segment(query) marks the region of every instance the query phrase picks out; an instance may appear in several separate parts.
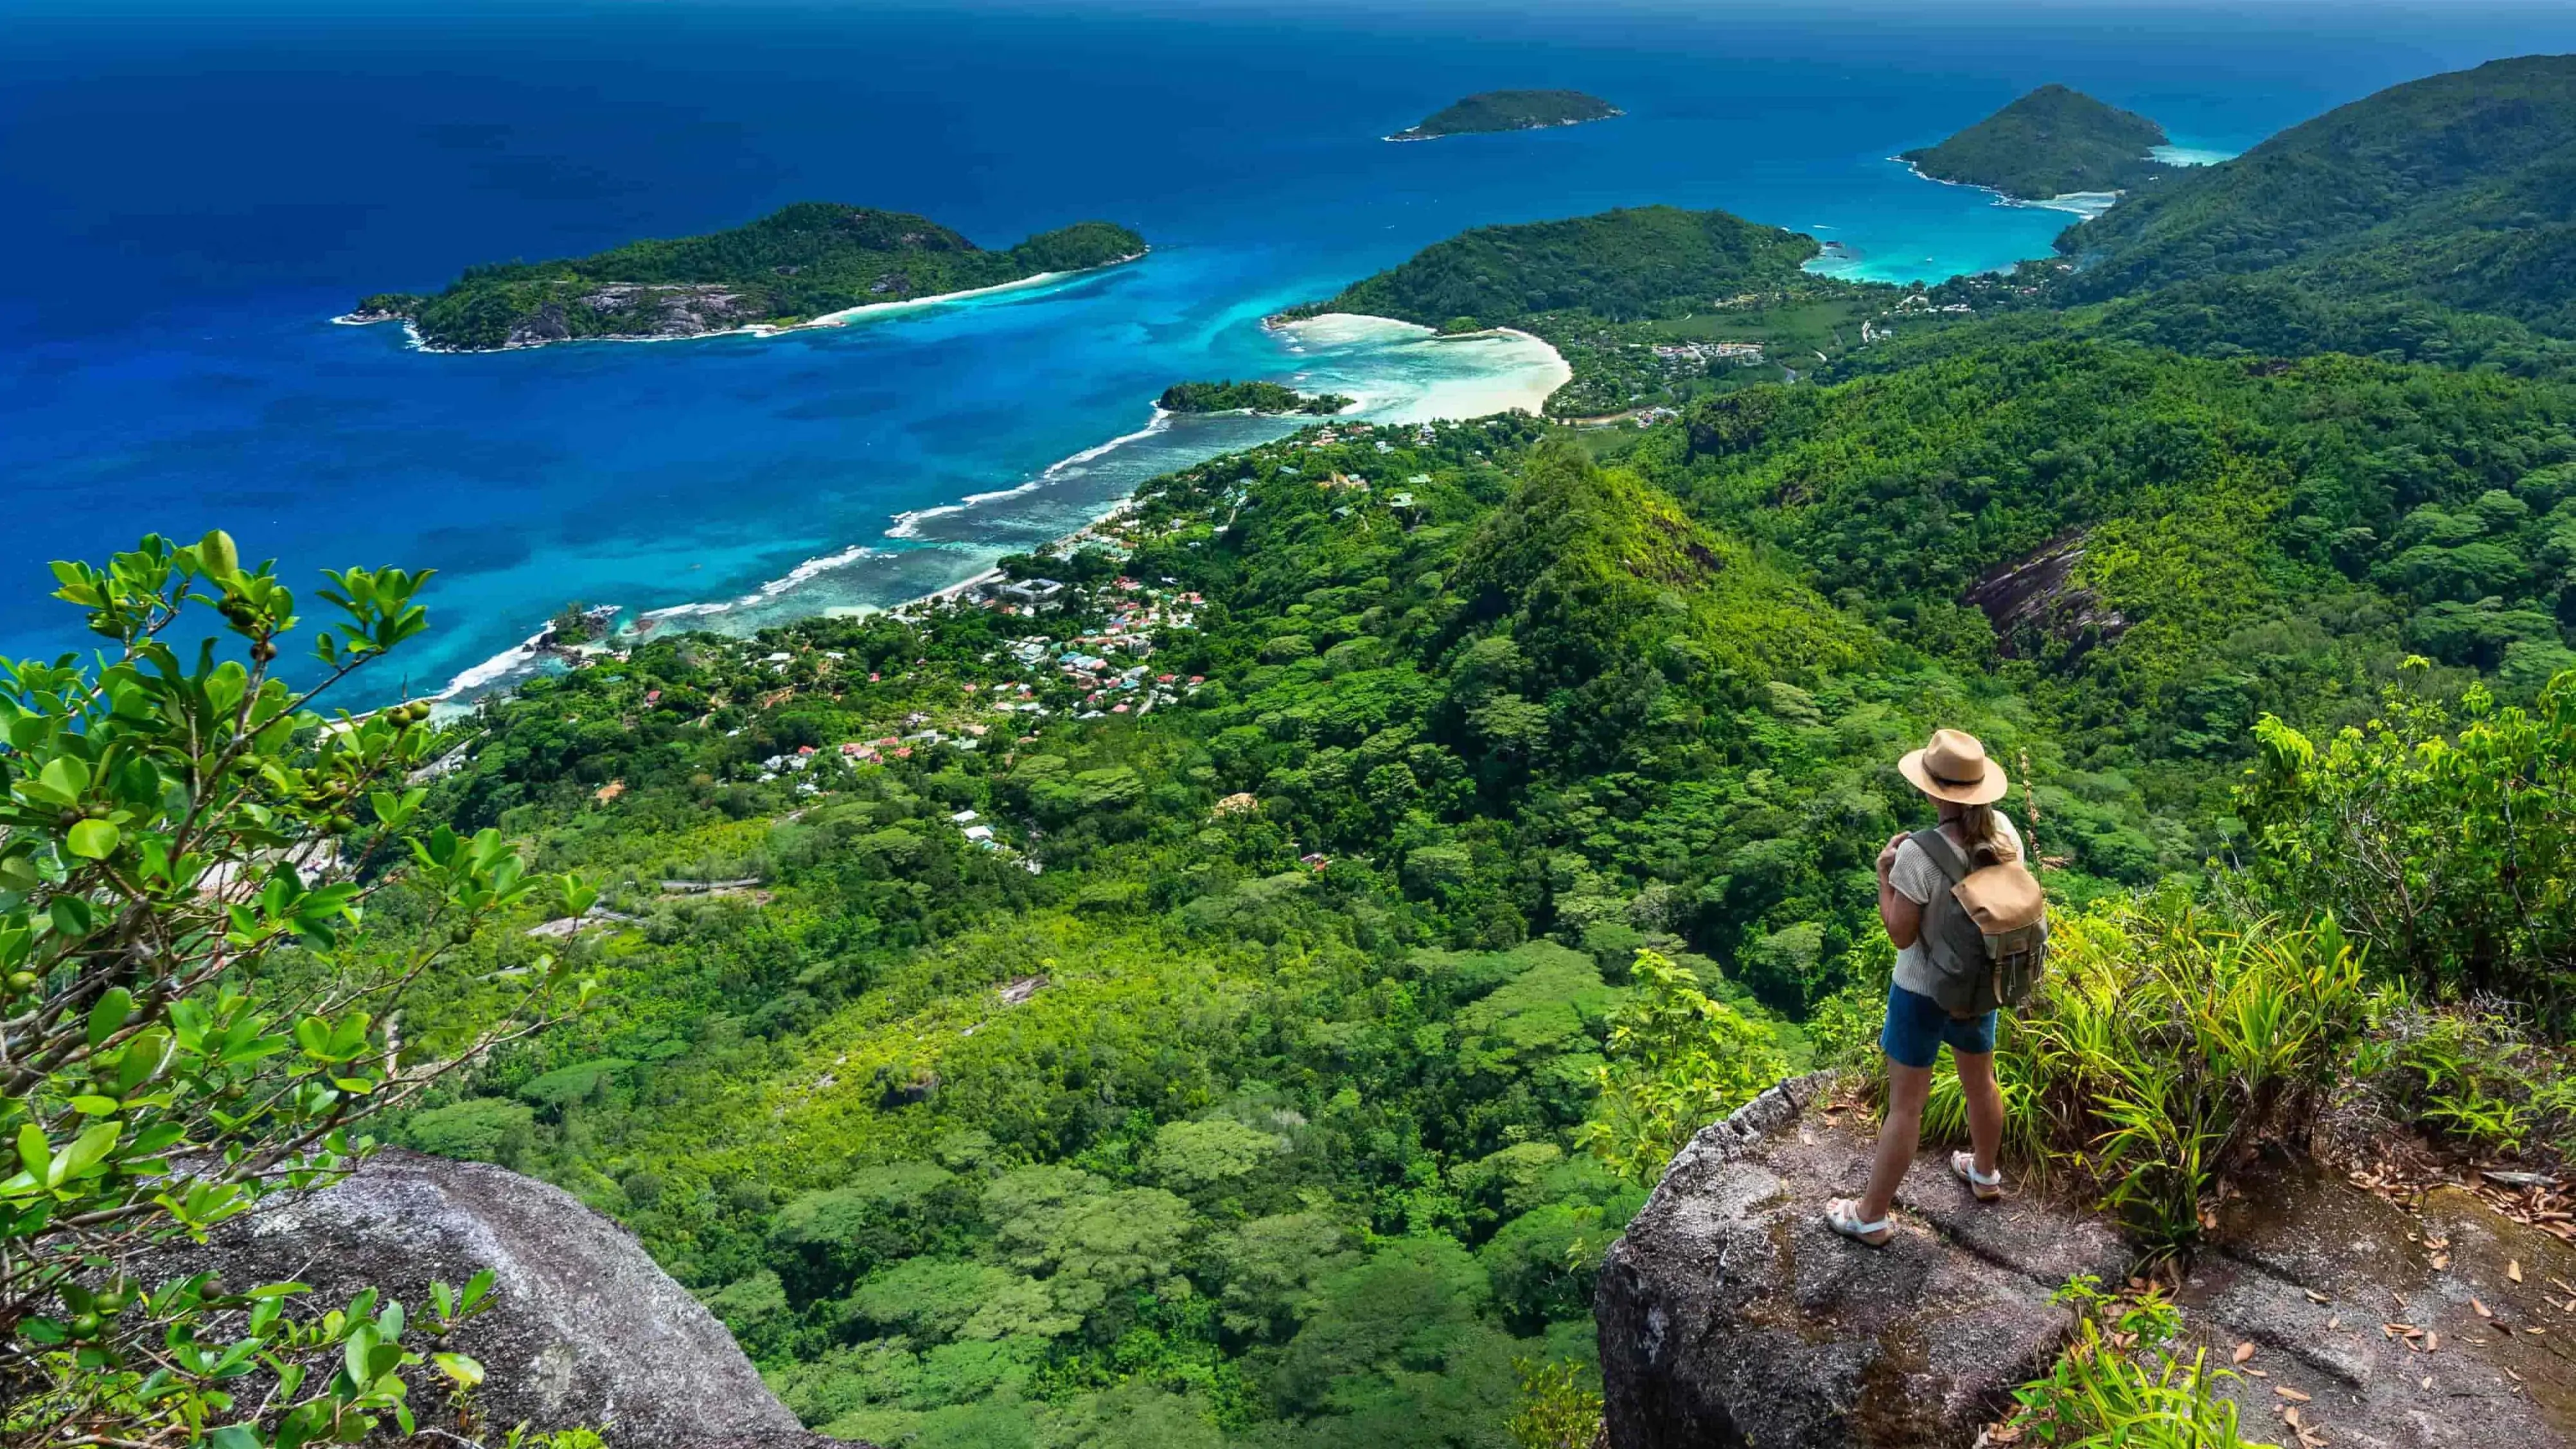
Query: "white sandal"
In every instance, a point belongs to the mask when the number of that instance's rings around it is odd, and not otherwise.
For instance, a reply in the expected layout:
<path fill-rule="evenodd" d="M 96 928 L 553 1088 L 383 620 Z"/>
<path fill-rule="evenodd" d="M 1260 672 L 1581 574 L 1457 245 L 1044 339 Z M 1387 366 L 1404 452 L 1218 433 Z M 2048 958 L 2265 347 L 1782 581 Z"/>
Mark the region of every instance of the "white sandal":
<path fill-rule="evenodd" d="M 1974 1167 L 1973 1152 L 1955 1150 L 1950 1159 L 1953 1171 L 1970 1186 L 1973 1195 L 1979 1202 L 1993 1202 L 2003 1197 L 2003 1175 L 1999 1169 L 1991 1175 L 1980 1175 Z"/>
<path fill-rule="evenodd" d="M 1892 1217 L 1869 1223 L 1857 1219 L 1857 1200 L 1836 1198 L 1828 1201 L 1824 1220 L 1834 1232 L 1873 1248 L 1885 1247 L 1895 1235 Z"/>

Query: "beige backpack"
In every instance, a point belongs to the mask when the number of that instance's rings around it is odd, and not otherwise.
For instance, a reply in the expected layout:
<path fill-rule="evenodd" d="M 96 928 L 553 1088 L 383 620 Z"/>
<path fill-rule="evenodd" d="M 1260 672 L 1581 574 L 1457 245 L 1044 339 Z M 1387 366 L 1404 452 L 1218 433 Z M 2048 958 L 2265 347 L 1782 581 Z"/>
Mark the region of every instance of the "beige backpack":
<path fill-rule="evenodd" d="M 2002 1007 L 2017 1007 L 2035 991 L 2044 974 L 2048 947 L 2045 899 L 2039 882 L 2018 858 L 1977 869 L 1937 827 L 1918 832 L 1911 838 L 1943 874 L 1950 888 L 1926 903 L 1920 936 L 1933 971 L 1934 998 L 1953 1018 L 1972 1018 Z"/>

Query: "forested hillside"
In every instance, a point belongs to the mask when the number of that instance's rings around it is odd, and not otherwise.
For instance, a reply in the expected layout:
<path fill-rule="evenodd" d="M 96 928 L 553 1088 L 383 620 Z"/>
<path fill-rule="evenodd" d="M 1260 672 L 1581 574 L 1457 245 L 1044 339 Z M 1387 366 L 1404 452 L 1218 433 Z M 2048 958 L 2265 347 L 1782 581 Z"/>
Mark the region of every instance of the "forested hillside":
<path fill-rule="evenodd" d="M 792 323 L 848 308 L 994 286 L 1049 272 L 1095 267 L 1139 255 L 1146 244 L 1134 231 L 1105 222 L 1086 222 L 1033 236 L 1006 250 L 984 250 L 954 230 L 919 216 L 820 202 L 794 204 L 744 226 L 699 236 L 638 241 L 584 258 L 475 265 L 442 292 L 429 296 L 389 293 L 362 298 L 354 317 L 407 319 L 430 347 L 471 350 L 595 337 L 687 335 L 744 325 Z"/>
<path fill-rule="evenodd" d="M 1355 283 L 1334 298 L 1291 310 L 1290 317 L 1333 311 L 1391 317 L 1454 332 L 1509 325 L 1540 335 L 1566 357 L 1574 377 L 1546 403 L 1550 416 L 1586 417 L 1675 404 L 1697 393 L 1783 378 L 1774 352 L 1802 360 L 1858 341 L 1862 319 L 1894 304 L 1897 288 L 1846 283 L 1808 274 L 1803 268 L 1821 249 L 1812 237 L 1744 220 L 1724 212 L 1646 206 L 1563 220 L 1480 228 L 1435 244 L 1398 266 Z"/>
<path fill-rule="evenodd" d="M 1690 211 L 1651 205 L 1565 220 L 1479 228 L 1430 247 L 1393 269 L 1356 283 L 1319 309 L 1387 316 L 1431 326 L 1503 326 L 1542 312 L 1581 311 L 1610 322 L 1683 315 L 1729 294 L 1774 288 L 1798 279 L 1800 266 L 1818 252 L 1812 238 L 1717 211 Z"/>
<path fill-rule="evenodd" d="M 2000 345 L 1839 387 L 1755 388 L 1716 397 L 1596 459 L 1527 423 L 1312 434 L 1159 481 L 1088 553 L 1018 567 L 1098 580 L 1061 613 L 972 609 L 800 626 L 748 644 L 660 640 L 486 708 L 437 808 L 530 841 L 544 864 L 604 875 L 604 908 L 567 947 L 612 983 L 601 1006 L 405 1125 L 406 1140 L 539 1171 L 618 1213 L 726 1318 L 811 1422 L 888 1442 L 1504 1444 L 1518 1361 L 1587 1363 L 1589 1269 L 1672 1147 L 1721 1103 L 1810 1060 L 1865 1060 L 1888 954 L 1871 912 L 1870 855 L 1917 814 L 1887 764 L 1937 722 L 1975 729 L 2032 783 L 2014 802 L 2067 908 L 2195 871 L 2244 843 L 2228 793 L 2266 712 L 2321 735 L 2370 717 L 2410 651 L 2437 660 L 2418 687 L 2529 699 L 2568 656 L 2559 620 L 2576 500 L 2576 399 L 2554 386 L 2333 358 L 2281 369 L 2055 341 Z M 503 970 L 551 943 L 503 935 L 475 945 Z M 476 1018 L 470 996 L 415 1024 L 429 1041 Z"/>
<path fill-rule="evenodd" d="M 2401 296 L 2508 317 L 2555 336 L 2576 335 L 2576 68 L 2576 56 L 2516 58 L 2406 83 L 2287 130 L 2227 164 L 2193 170 L 2065 234 L 2059 249 L 2083 262 L 2066 293 L 2087 300 L 2207 277 L 2276 272 L 2340 300 Z"/>
<path fill-rule="evenodd" d="M 1935 146 L 1904 152 L 1903 158 L 1928 177 L 1990 188 L 2022 199 L 2045 200 L 2066 193 L 2124 191 L 2162 181 L 2178 169 L 2155 160 L 2147 153 L 2168 140 L 2162 127 L 2146 117 L 2114 107 L 2061 85 L 2050 84 L 2024 95 L 1992 115 Z"/>

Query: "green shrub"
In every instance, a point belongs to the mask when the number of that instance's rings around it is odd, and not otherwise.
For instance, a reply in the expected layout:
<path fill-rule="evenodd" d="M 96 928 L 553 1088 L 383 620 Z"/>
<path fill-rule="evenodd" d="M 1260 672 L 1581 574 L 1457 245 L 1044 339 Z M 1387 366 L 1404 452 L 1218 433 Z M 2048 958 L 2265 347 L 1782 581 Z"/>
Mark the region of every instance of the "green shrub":
<path fill-rule="evenodd" d="M 2261 753 L 2236 793 L 2237 810 L 2253 834 L 2246 886 L 2266 905 L 2294 916 L 2328 910 L 2371 947 L 2376 961 L 2450 999 L 2474 991 L 2504 991 L 2563 1018 L 2569 967 L 2576 964 L 2576 672 L 2555 678 L 2531 710 L 2497 707 L 2483 685 L 2467 689 L 2454 713 L 2419 693 L 2391 689 L 2368 727 L 2347 729 L 2321 745 L 2267 715 L 2256 730 Z"/>
<path fill-rule="evenodd" d="M 2423 1128 L 2488 1157 L 2526 1156 L 2562 1162 L 2576 1156 L 2576 1071 L 2571 1071 L 2564 1049 L 2533 1040 L 2520 1014 L 2504 1002 L 2485 997 L 2454 1007 L 2429 1007 L 2400 983 L 2375 992 L 2367 1004 L 2368 1037 L 2356 1051 L 2349 1069 L 2356 1097 L 2386 1131 Z"/>
<path fill-rule="evenodd" d="M 2010 1424 L 2019 1431 L 2016 1443 L 2064 1449 L 2265 1449 L 2241 1437 L 2237 1405 L 2212 1393 L 2214 1381 L 2233 1377 L 2231 1371 L 2206 1367 L 2206 1350 L 2194 1350 L 2187 1364 L 2182 1358 L 2182 1320 L 2178 1311 L 2153 1292 L 2127 1303 L 2099 1292 L 2098 1281 L 2088 1276 L 2071 1279 L 2053 1300 L 2077 1310 L 2076 1336 L 2047 1376 L 2017 1389 Z"/>
<path fill-rule="evenodd" d="M 1599 1392 L 1587 1382 L 1581 1365 L 1565 1360 L 1543 1363 L 1522 1358 L 1513 1364 L 1520 1377 L 1518 1400 L 1507 1427 L 1516 1449 L 1591 1449 L 1601 1433 L 1603 1403 Z"/>
<path fill-rule="evenodd" d="M 1785 1076 L 1787 1068 L 1770 1032 L 1706 995 L 1692 973 L 1653 951 L 1640 950 L 1632 976 L 1643 988 L 1642 997 L 1613 1015 L 1608 1044 L 1609 1063 L 1595 1069 L 1599 1095 L 1593 1119 L 1578 1130 L 1577 1139 L 1624 1177 L 1650 1184 L 1694 1133 Z"/>
<path fill-rule="evenodd" d="M 2199 1236 L 2204 1200 L 2265 1141 L 2301 1137 L 2362 1026 L 2362 973 L 2358 954 L 2329 916 L 2307 930 L 2286 930 L 2267 920 L 2235 928 L 2171 895 L 2056 919 L 2047 989 L 2022 1011 L 2005 1014 L 1995 1066 L 2006 1104 L 2006 1151 L 2044 1170 L 2067 1172 L 2096 1188 L 2124 1226 L 2154 1246 L 2177 1249 Z M 1964 1138 L 1964 1106 L 1954 1075 L 1936 1074 L 1925 1125 L 1952 1139 Z"/>
<path fill-rule="evenodd" d="M 225 533 L 183 548 L 151 536 L 104 567 L 56 562 L 57 592 L 107 644 L 94 661 L 0 660 L 0 979 L 9 1063 L 0 1127 L 23 1170 L 0 1182 L 0 1354 L 9 1362 L 0 1441 L 28 1443 L 216 1443 L 234 1449 L 363 1438 L 381 1425 L 415 1428 L 405 1373 L 430 1361 L 461 1393 L 483 1377 L 470 1358 L 418 1352 L 416 1328 L 439 1333 L 489 1300 L 488 1271 L 459 1294 L 441 1283 L 412 1314 L 366 1290 L 348 1305 L 289 1310 L 288 1288 L 221 1285 L 211 1273 L 173 1275 L 159 1249 L 246 1212 L 271 1191 L 335 1182 L 373 1150 L 366 1119 L 405 1106 L 449 1072 L 587 999 L 589 986 L 542 958 L 494 992 L 492 1026 L 416 1051 L 387 1025 L 424 997 L 465 989 L 443 959 L 489 918 L 533 898 L 538 883 L 496 831 L 418 830 L 426 791 L 406 783 L 433 751 L 426 701 L 324 724 L 314 696 L 428 627 L 415 597 L 427 575 L 350 568 L 318 592 L 333 612 L 301 689 L 274 671 L 297 604 L 267 563 L 246 570 Z M 360 936 L 361 914 L 381 898 L 429 927 L 407 944 Z M 174 647 L 201 607 L 222 618 L 230 639 Z M 237 1407 L 231 1391 L 255 1369 L 281 1384 L 265 1402 Z M 596 895 L 568 879 L 554 893 L 566 914 L 586 912 Z"/>

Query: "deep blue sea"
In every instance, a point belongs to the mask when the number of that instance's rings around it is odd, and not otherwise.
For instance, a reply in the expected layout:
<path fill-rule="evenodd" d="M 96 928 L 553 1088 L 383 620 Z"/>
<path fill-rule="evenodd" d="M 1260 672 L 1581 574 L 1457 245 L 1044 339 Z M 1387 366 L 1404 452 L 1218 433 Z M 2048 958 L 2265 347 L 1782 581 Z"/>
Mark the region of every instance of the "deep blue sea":
<path fill-rule="evenodd" d="M 1238 418 L 1145 429 L 1157 390 L 1184 377 L 1309 377 L 1362 393 L 1382 417 L 1440 412 L 1528 359 L 1387 335 L 1290 349 L 1258 321 L 1466 227 L 1653 202 L 1719 207 L 1843 242 L 1877 278 L 1935 278 L 2041 254 L 2067 217 L 1917 180 L 1884 158 L 1962 127 L 2031 86 L 2059 80 L 2162 120 L 2180 144 L 2224 152 L 2393 82 L 2515 53 L 2576 50 L 2576 8 L 2562 4 L 1951 5 L 1229 4 L 482 3 L 0 4 L 0 490 L 0 654 L 79 647 L 77 619 L 44 597 L 46 560 L 222 525 L 295 580 L 352 561 L 435 567 L 433 633 L 406 667 L 428 689 L 509 647 L 571 598 L 644 610 L 735 600 L 721 627 L 906 598 L 1079 524 L 1141 477 L 1277 428 Z M 993 246 L 1088 216 L 1136 225 L 1156 246 L 1146 261 L 1046 287 L 792 335 L 442 357 L 409 350 L 397 330 L 329 324 L 362 291 L 436 289 L 473 261 L 559 255 L 729 225 L 802 198 L 920 211 Z M 1466 92 L 1505 86 L 1577 86 L 1624 106 L 1626 118 L 1562 131 L 1389 146 L 1377 138 Z"/>

